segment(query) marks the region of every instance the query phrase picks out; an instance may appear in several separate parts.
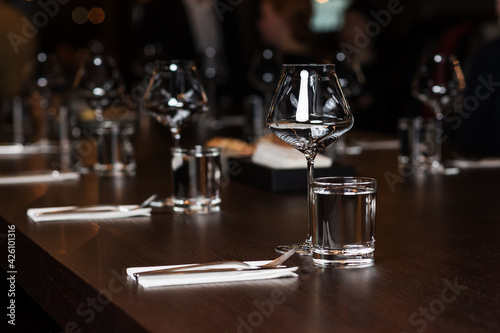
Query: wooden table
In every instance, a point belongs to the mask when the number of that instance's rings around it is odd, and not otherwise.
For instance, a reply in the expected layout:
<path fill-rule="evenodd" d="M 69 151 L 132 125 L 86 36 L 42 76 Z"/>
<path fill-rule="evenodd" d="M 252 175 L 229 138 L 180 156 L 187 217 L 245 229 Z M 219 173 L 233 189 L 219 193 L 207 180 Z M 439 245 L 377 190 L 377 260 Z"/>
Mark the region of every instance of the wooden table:
<path fill-rule="evenodd" d="M 149 289 L 141 289 L 124 276 L 126 267 L 214 261 L 227 259 L 244 260 L 270 259 L 277 256 L 273 249 L 278 244 L 302 241 L 306 233 L 306 193 L 274 194 L 234 181 L 229 174 L 222 195 L 222 212 L 209 215 L 156 214 L 152 217 L 102 222 L 34 223 L 26 217 L 26 209 L 33 207 L 111 203 L 138 203 L 152 193 L 168 194 L 168 145 L 140 146 L 137 176 L 128 178 L 114 179 L 83 175 L 80 181 L 71 183 L 0 186 L 0 232 L 7 233 L 8 225 L 15 225 L 17 283 L 65 332 L 399 332 L 500 332 L 500 214 L 499 205 L 500 169 L 464 170 L 457 175 L 433 176 L 398 175 L 395 150 L 364 151 L 361 155 L 348 157 L 344 162 L 354 164 L 359 175 L 375 177 L 378 181 L 376 264 L 372 267 L 360 269 L 320 269 L 313 266 L 310 258 L 295 256 L 287 264 L 300 266 L 299 278 Z M 43 157 L 0 160 L 0 170 L 44 167 Z M 2 254 L 6 258 L 6 239 L 2 238 Z M 3 269 L 8 270 L 6 259 L 1 259 Z"/>

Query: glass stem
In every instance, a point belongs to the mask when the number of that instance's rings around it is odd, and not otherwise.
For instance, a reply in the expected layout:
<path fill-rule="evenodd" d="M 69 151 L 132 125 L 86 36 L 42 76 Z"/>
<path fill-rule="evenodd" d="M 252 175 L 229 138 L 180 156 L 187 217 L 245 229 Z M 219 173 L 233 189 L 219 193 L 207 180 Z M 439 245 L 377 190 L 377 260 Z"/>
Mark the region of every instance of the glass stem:
<path fill-rule="evenodd" d="M 46 94 L 42 94 L 41 99 L 41 106 L 42 112 L 40 120 L 40 139 L 39 139 L 42 144 L 48 144 L 48 121 L 47 123 L 49 104 L 49 100 Z"/>
<path fill-rule="evenodd" d="M 308 214 L 308 228 L 307 237 L 304 245 L 308 247 L 312 247 L 312 230 L 313 224 L 312 224 L 314 216 L 314 202 L 312 188 L 312 182 L 314 178 L 314 163 L 315 155 L 311 156 L 306 156 L 307 164 L 307 182 Z"/>
<path fill-rule="evenodd" d="M 436 112 L 435 131 L 435 153 L 434 151 L 435 160 L 441 164 L 442 162 L 442 145 L 444 140 L 443 125 L 443 114 L 439 111 L 437 114 Z"/>
<path fill-rule="evenodd" d="M 177 129 L 172 128 L 171 130 L 174 146 L 175 147 L 180 147 L 180 141 L 181 137 L 180 133 L 180 129 L 176 128 Z"/>

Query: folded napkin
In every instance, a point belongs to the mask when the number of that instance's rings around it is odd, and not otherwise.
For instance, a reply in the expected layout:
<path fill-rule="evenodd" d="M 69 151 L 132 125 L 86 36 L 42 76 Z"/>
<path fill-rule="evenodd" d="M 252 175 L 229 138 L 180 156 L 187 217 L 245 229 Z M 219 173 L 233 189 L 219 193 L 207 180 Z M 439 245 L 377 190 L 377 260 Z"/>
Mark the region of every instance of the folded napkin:
<path fill-rule="evenodd" d="M 485 159 L 475 160 L 461 160 L 463 159 L 457 160 L 459 159 L 449 161 L 450 165 L 460 168 L 464 169 L 469 168 L 496 168 L 500 167 L 500 158 L 483 158 Z"/>
<path fill-rule="evenodd" d="M 150 216 L 151 208 L 140 208 L 136 205 L 124 205 L 120 206 L 106 205 L 97 205 L 86 208 L 80 208 L 76 206 L 37 208 L 28 209 L 27 214 L 34 222 L 54 221 L 71 220 L 91 220 L 114 219 L 144 216 Z"/>
<path fill-rule="evenodd" d="M 4 143 L 0 145 L 0 157 L 2 156 L 9 157 L 13 155 L 21 155 L 45 153 L 57 152 L 57 148 L 47 145 L 39 144 L 35 143 L 30 145 L 25 145 L 18 143 Z"/>
<path fill-rule="evenodd" d="M 295 272 L 299 267 L 288 267 L 268 269 L 255 269 L 234 271 L 216 272 L 210 272 L 210 265 L 200 269 L 206 270 L 207 273 L 169 275 L 143 275 L 138 278 L 135 277 L 135 273 L 172 268 L 188 267 L 192 265 L 149 266 L 151 267 L 138 267 L 126 268 L 127 275 L 137 281 L 142 287 L 152 287 L 197 284 L 223 282 L 228 282 L 258 280 L 291 277 L 299 277 Z M 248 261 L 244 263 L 254 266 L 257 266 L 266 264 L 272 261 Z"/>
<path fill-rule="evenodd" d="M 23 152 L 24 148 L 24 147 L 22 144 L 18 143 L 4 143 L 0 144 L 0 155 L 5 155 L 18 154 Z"/>
<path fill-rule="evenodd" d="M 21 172 L 5 174 L 0 174 L 0 185 L 11 184 L 25 184 L 30 183 L 53 182 L 57 182 L 74 180 L 78 180 L 81 176 L 75 172 L 62 172 L 51 170 L 46 171 L 33 171 Z"/>
<path fill-rule="evenodd" d="M 304 154 L 291 147 L 275 144 L 271 142 L 260 142 L 257 146 L 252 158 L 252 162 L 258 164 L 275 169 L 297 169 L 306 168 L 307 164 Z M 314 164 L 316 168 L 327 168 L 332 166 L 332 159 L 322 155 L 317 155 Z"/>

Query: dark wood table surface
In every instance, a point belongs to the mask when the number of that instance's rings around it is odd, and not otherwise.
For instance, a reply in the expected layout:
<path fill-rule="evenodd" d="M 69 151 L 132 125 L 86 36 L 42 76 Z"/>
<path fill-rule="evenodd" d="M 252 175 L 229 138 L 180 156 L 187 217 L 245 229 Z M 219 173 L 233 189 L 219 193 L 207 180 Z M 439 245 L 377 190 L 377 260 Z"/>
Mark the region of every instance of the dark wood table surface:
<path fill-rule="evenodd" d="M 83 175 L 79 182 L 0 186 L 0 232 L 5 235 L 9 225 L 16 225 L 16 279 L 18 286 L 33 300 L 66 332 L 406 332 L 500 332 L 500 169 L 463 170 L 457 175 L 433 176 L 398 175 L 396 164 L 397 150 L 366 150 L 361 155 L 348 157 L 342 162 L 355 165 L 358 175 L 375 177 L 379 184 L 377 208 L 375 266 L 361 269 L 320 269 L 313 266 L 311 258 L 295 256 L 286 264 L 300 266 L 299 278 L 142 289 L 124 276 L 126 267 L 231 260 L 262 260 L 277 257 L 274 248 L 278 244 L 303 241 L 306 233 L 306 193 L 272 193 L 232 180 L 229 173 L 222 192 L 222 212 L 208 215 L 183 215 L 169 212 L 141 218 L 96 222 L 50 222 L 35 224 L 26 217 L 26 209 L 34 207 L 95 204 L 99 203 L 134 204 L 153 193 L 168 194 L 168 144 L 148 144 L 145 138 L 138 146 L 138 171 L 136 177 L 118 178 L 100 178 L 91 174 Z M 51 164 L 46 157 L 34 156 L 0 160 L 0 171 L 43 168 Z M 7 271 L 6 238 L 2 238 L 2 268 Z"/>

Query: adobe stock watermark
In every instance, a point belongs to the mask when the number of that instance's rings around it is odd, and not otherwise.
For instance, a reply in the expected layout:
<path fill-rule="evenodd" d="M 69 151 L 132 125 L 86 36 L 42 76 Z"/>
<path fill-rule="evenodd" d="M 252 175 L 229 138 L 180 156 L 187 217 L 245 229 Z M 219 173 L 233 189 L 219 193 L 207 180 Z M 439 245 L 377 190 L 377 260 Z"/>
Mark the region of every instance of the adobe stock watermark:
<path fill-rule="evenodd" d="M 474 90 L 474 94 L 466 96 L 458 109 L 450 109 L 445 112 L 442 119 L 443 124 L 449 124 L 452 130 L 458 130 L 465 119 L 469 118 L 472 113 L 478 110 L 480 103 L 485 101 L 491 97 L 500 86 L 500 81 L 494 81 L 492 72 L 486 77 L 479 75 L 477 78 L 478 83 Z M 405 170 L 400 169 L 398 174 L 388 171 L 384 172 L 384 177 L 390 188 L 391 192 L 394 192 L 398 183 L 403 183 L 406 179 L 414 174 L 415 170 L 411 169 Z M 424 144 L 429 146 L 442 144 L 450 138 L 447 136 L 442 129 L 434 136 L 434 141 L 427 140 Z"/>
<path fill-rule="evenodd" d="M 410 315 L 408 321 L 410 325 L 415 328 L 417 333 L 422 333 L 427 329 L 428 325 L 436 320 L 437 316 L 441 315 L 445 310 L 447 304 L 452 304 L 463 291 L 468 289 L 466 286 L 458 284 L 458 277 L 455 277 L 453 282 L 446 279 L 442 282 L 445 286 L 438 297 L 430 301 L 427 307 L 421 307 Z M 403 331 L 400 333 L 407 333 L 409 332 Z"/>
<path fill-rule="evenodd" d="M 387 4 L 387 8 L 377 11 L 373 10 L 369 12 L 373 19 L 366 24 L 363 30 L 359 27 L 354 28 L 355 35 L 353 41 L 354 45 L 344 41 L 340 43 L 340 49 L 346 56 L 348 63 L 350 63 L 353 54 L 358 54 L 371 43 L 373 38 L 377 37 L 382 31 L 382 29 L 387 27 L 392 22 L 393 16 L 401 13 L 404 8 L 400 0 L 390 0 Z"/>
<path fill-rule="evenodd" d="M 252 303 L 255 308 L 255 310 L 251 312 L 244 318 L 240 316 L 237 318 L 238 324 L 236 331 L 238 333 L 253 333 L 258 327 L 262 326 L 265 321 L 265 319 L 270 317 L 274 312 L 277 305 L 280 305 L 285 303 L 287 299 L 285 295 L 282 291 L 278 289 L 274 289 L 270 294 L 270 298 L 262 301 L 256 300 Z"/>
<path fill-rule="evenodd" d="M 40 28 L 45 27 L 48 23 L 50 18 L 54 17 L 59 13 L 60 5 L 64 5 L 70 2 L 70 0 L 39 0 L 37 3 L 41 9 L 33 14 L 31 22 L 25 15 L 21 19 L 23 25 L 21 29 L 21 35 L 11 32 L 6 35 L 15 53 L 18 53 L 22 45 L 26 44 L 38 34 Z"/>
<path fill-rule="evenodd" d="M 110 273 L 114 276 L 108 282 L 107 288 L 98 291 L 94 297 L 89 296 L 77 306 L 75 311 L 78 316 L 83 318 L 84 322 L 89 324 L 96 319 L 97 314 L 103 311 L 105 307 L 111 303 L 114 295 L 121 293 L 124 289 L 126 284 L 126 278 L 113 269 Z M 76 321 L 68 321 L 64 327 L 62 327 L 65 333 L 80 333 L 84 332 Z"/>
<path fill-rule="evenodd" d="M 221 22 L 225 21 L 224 20 L 224 15 L 228 12 L 233 12 L 235 8 L 243 2 L 243 0 L 213 0 L 213 5 L 218 16 Z"/>

